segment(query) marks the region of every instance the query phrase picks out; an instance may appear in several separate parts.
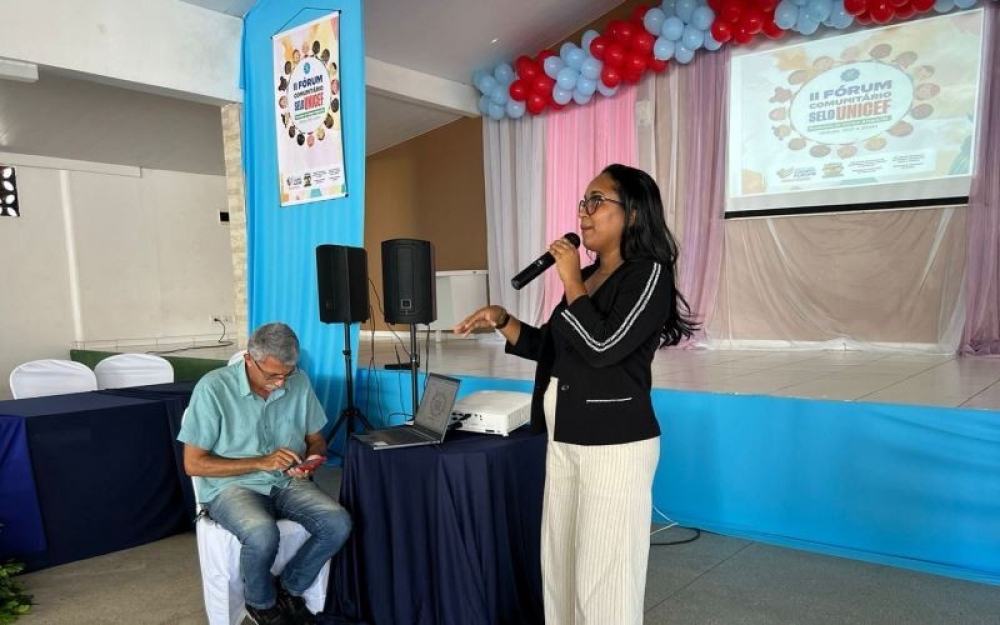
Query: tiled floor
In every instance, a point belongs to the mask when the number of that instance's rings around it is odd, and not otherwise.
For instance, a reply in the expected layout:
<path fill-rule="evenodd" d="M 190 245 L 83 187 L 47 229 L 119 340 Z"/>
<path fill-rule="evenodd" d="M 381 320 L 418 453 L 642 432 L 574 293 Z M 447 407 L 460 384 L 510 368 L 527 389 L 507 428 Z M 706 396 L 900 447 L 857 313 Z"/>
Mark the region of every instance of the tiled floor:
<path fill-rule="evenodd" d="M 653 364 L 653 385 L 658 388 L 726 393 L 773 395 L 820 399 L 898 403 L 1000 410 L 1000 359 L 975 359 L 953 356 L 838 351 L 834 352 L 683 350 L 669 349 L 658 352 Z M 441 373 L 522 379 L 531 379 L 535 363 L 503 354 L 503 343 L 490 338 L 458 339 L 425 342 L 422 334 L 419 344 L 423 361 L 429 344 L 429 370 Z M 403 347 L 409 347 L 409 338 L 401 335 L 401 340 L 363 337 L 357 360 L 360 366 L 368 365 L 374 352 L 375 367 L 409 359 Z"/>
<path fill-rule="evenodd" d="M 681 350 L 671 349 L 658 352 L 653 364 L 653 386 L 659 388 L 725 393 L 774 395 L 818 399 L 897 403 L 1000 410 L 1000 358 L 985 359 L 901 353 L 842 351 L 769 351 Z M 518 379 L 532 379 L 535 363 L 504 354 L 502 341 L 488 334 L 466 339 L 450 338 L 436 342 L 433 334 L 420 333 L 418 340 L 421 361 L 429 359 L 430 371 L 449 374 Z M 396 363 L 408 363 L 409 335 L 401 333 L 396 337 L 362 335 L 355 361 L 360 368 Z M 233 347 L 182 351 L 175 355 L 226 359 L 233 353 Z"/>

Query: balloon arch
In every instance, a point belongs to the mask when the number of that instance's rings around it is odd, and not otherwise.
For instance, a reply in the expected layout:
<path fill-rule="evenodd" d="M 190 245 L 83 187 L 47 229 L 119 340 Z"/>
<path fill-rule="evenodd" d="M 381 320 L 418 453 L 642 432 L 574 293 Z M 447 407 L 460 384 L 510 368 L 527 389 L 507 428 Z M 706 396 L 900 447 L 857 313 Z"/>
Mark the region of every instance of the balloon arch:
<path fill-rule="evenodd" d="M 534 57 L 518 56 L 513 66 L 502 62 L 491 72 L 477 70 L 472 81 L 481 94 L 479 111 L 494 120 L 522 118 L 525 114 L 537 115 L 573 104 L 585 105 L 597 94 L 608 97 L 616 93 L 621 83 L 638 83 L 646 72 L 663 73 L 671 63 L 686 65 L 702 50 L 715 51 L 726 45 L 746 45 L 761 35 L 778 40 L 790 30 L 809 37 L 822 26 L 835 29 L 845 29 L 853 24 L 880 25 L 931 11 L 942 13 L 974 7 L 979 0 L 665 0 L 659 5 L 636 7 L 629 20 L 613 20 L 601 34 L 592 29 L 585 32 L 579 46 L 571 42 L 562 43 L 558 54 L 545 48 Z"/>

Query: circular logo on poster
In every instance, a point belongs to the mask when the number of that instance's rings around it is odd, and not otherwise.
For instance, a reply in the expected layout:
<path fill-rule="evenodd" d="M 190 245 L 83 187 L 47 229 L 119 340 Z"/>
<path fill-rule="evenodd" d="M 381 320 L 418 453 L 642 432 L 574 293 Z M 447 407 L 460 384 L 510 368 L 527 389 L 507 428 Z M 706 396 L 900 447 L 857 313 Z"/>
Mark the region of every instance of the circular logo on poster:
<path fill-rule="evenodd" d="M 331 100 L 330 75 L 325 65 L 311 58 L 307 58 L 295 66 L 289 78 L 288 102 L 293 125 L 301 131 L 307 133 L 315 131 L 322 126 L 329 110 Z"/>
<path fill-rule="evenodd" d="M 866 140 L 892 128 L 909 112 L 914 99 L 914 84 L 912 78 L 899 67 L 876 61 L 863 61 L 837 65 L 817 75 L 800 87 L 789 107 L 789 121 L 793 129 L 806 139 L 825 144 L 849 144 Z"/>

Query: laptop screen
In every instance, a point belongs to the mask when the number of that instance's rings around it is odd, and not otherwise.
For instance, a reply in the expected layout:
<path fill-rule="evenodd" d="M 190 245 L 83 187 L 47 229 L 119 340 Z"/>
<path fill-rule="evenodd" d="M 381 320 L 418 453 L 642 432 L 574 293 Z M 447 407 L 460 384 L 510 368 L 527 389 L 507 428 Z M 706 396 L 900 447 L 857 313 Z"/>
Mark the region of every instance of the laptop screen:
<path fill-rule="evenodd" d="M 447 430 L 453 406 L 455 402 L 460 380 L 432 373 L 427 376 L 427 381 L 415 419 L 415 425 L 442 437 Z"/>

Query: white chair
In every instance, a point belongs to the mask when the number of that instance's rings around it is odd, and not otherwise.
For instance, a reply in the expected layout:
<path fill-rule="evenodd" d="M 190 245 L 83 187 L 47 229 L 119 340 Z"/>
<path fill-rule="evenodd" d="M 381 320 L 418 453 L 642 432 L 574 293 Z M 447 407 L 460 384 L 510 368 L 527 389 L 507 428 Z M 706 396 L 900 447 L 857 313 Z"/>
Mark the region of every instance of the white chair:
<path fill-rule="evenodd" d="M 66 360 L 44 359 L 27 362 L 16 367 L 9 376 L 9 384 L 13 398 L 18 399 L 98 390 L 95 372 L 82 363 Z"/>
<path fill-rule="evenodd" d="M 243 361 L 244 357 L 248 350 L 241 350 L 233 355 L 229 358 L 227 365 L 232 365 L 239 361 Z"/>
<path fill-rule="evenodd" d="M 168 360 L 156 355 L 139 353 L 116 354 L 101 360 L 95 367 L 98 389 L 112 389 L 174 382 L 174 369 Z"/>
<path fill-rule="evenodd" d="M 196 533 L 206 613 L 210 625 L 239 625 L 246 616 L 243 579 L 240 572 L 241 545 L 234 535 L 206 516 L 200 514 L 203 506 L 197 502 L 196 511 L 199 515 L 196 525 Z M 270 572 L 277 576 L 282 572 L 287 564 L 310 535 L 299 523 L 286 519 L 280 519 L 277 524 L 280 536 L 278 553 Z M 315 614 L 323 610 L 326 600 L 330 566 L 329 560 L 320 571 L 313 583 L 303 595 L 307 608 Z M 198 501 L 198 478 L 192 478 L 195 500 Z"/>

